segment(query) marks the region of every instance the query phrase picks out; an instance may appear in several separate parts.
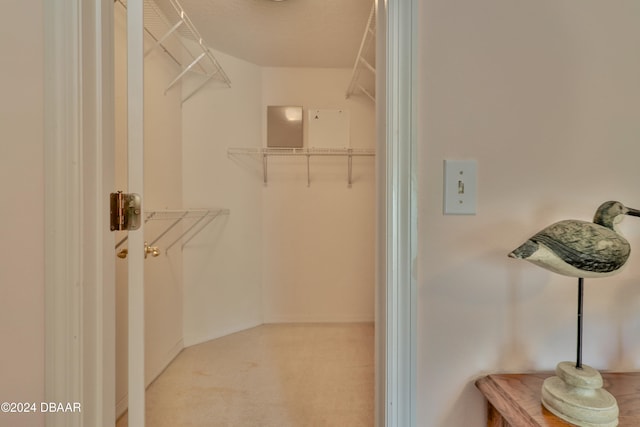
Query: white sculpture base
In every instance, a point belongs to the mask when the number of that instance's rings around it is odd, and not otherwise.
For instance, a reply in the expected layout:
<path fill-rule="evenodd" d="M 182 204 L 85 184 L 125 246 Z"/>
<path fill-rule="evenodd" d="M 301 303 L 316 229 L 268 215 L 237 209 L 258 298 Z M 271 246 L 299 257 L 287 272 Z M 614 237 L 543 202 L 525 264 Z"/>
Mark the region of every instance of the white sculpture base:
<path fill-rule="evenodd" d="M 584 364 L 581 369 L 576 368 L 574 362 L 560 362 L 556 368 L 556 376 L 545 379 L 542 389 L 542 404 L 553 414 L 570 423 L 582 427 L 614 427 L 618 425 L 619 410 L 615 398 L 603 388 L 603 381 L 600 372 Z"/>

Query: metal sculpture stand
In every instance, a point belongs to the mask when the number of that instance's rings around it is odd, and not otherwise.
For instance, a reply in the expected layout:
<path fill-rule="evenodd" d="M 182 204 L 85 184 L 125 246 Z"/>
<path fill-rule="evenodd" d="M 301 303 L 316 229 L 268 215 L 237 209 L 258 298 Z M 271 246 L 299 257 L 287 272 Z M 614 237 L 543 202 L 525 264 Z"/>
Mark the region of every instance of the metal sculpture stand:
<path fill-rule="evenodd" d="M 578 311 L 577 354 L 576 363 L 568 362 L 560 362 L 556 368 L 556 376 L 545 379 L 542 389 L 542 403 L 546 409 L 565 421 L 581 427 L 614 427 L 618 425 L 619 411 L 615 397 L 604 389 L 602 377 L 598 371 L 582 363 L 582 338 L 584 279 L 579 277 L 578 304 Z"/>

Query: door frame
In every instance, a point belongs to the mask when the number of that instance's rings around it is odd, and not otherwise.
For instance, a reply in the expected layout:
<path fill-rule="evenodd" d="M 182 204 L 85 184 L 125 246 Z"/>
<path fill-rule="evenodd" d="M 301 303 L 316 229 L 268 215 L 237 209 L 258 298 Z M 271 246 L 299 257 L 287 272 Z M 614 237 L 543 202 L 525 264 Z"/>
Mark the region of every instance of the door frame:
<path fill-rule="evenodd" d="M 113 41 L 113 1 L 48 0 L 43 3 L 43 23 L 45 45 L 44 62 L 45 75 L 44 86 L 45 265 L 45 401 L 50 402 L 77 402 L 81 404 L 81 412 L 63 417 L 54 413 L 46 413 L 45 420 L 47 427 L 97 425 L 115 425 L 115 265 L 113 254 L 114 239 L 109 230 L 109 194 L 114 184 Z"/>
<path fill-rule="evenodd" d="M 377 39 L 385 41 L 376 46 L 376 84 L 377 162 L 378 222 L 377 226 L 376 357 L 376 426 L 395 427 L 412 427 L 416 425 L 417 323 L 416 273 L 414 267 L 417 254 L 417 210 L 416 127 L 417 50 L 417 0 L 377 0 Z"/>
<path fill-rule="evenodd" d="M 53 416 L 47 419 L 47 426 L 115 425 L 115 279 L 113 253 L 114 239 L 108 229 L 108 193 L 113 190 L 113 2 L 109 0 L 47 0 L 44 4 L 45 60 L 45 178 L 45 400 L 82 403 L 81 417 L 71 419 Z M 417 17 L 417 0 L 376 0 L 378 40 L 386 40 L 377 44 L 377 189 L 378 195 L 376 273 L 376 426 L 401 427 L 416 425 L 416 281 L 412 267 L 416 257 L 417 215 L 415 112 Z"/>

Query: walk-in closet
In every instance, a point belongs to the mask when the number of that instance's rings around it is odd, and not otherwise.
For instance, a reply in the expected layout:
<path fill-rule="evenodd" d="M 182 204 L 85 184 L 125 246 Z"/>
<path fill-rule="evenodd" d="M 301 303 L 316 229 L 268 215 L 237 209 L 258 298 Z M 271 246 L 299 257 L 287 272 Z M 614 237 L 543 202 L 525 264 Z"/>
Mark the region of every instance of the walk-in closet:
<path fill-rule="evenodd" d="M 372 0 L 233 0 L 144 0 L 144 194 L 141 220 L 144 224 L 144 371 L 147 427 L 171 425 L 228 426 L 373 425 L 374 390 L 375 200 L 376 190 L 375 161 L 375 12 Z M 126 231 L 116 235 L 116 413 L 119 427 L 127 426 L 128 348 L 127 277 L 129 250 Z M 116 133 L 116 188 L 127 190 L 127 1 L 114 1 Z"/>

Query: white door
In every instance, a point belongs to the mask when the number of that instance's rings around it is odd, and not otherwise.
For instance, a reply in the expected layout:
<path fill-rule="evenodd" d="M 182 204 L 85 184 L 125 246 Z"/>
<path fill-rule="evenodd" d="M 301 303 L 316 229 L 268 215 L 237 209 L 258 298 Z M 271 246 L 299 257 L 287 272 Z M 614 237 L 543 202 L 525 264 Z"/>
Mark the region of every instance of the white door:
<path fill-rule="evenodd" d="M 145 407 L 144 322 L 144 221 L 141 221 L 140 229 L 128 232 L 128 383 L 128 425 L 132 427 L 145 427 Z M 127 95 L 128 187 L 127 192 L 140 194 L 142 200 L 142 212 L 144 216 L 143 171 L 143 82 L 143 0 L 127 0 Z"/>

